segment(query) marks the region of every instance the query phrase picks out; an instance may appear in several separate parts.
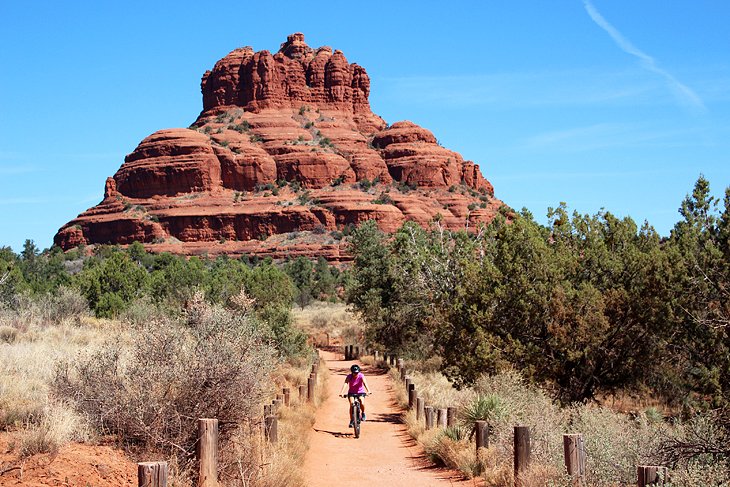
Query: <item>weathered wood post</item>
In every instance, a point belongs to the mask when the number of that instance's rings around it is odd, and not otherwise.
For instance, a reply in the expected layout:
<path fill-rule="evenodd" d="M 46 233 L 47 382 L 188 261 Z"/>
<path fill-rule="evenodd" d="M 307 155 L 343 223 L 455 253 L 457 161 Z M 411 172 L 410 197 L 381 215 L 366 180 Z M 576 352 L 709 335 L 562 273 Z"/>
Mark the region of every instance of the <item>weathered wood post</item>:
<path fill-rule="evenodd" d="M 279 412 L 282 403 L 278 398 L 272 401 L 272 408 L 271 412 L 272 414 L 276 414 Z"/>
<path fill-rule="evenodd" d="M 456 408 L 454 407 L 448 407 L 447 410 L 447 425 L 448 427 L 452 427 L 456 425 Z"/>
<path fill-rule="evenodd" d="M 514 467 L 515 487 L 521 487 L 524 485 L 521 478 L 522 474 L 527 470 L 529 466 L 531 449 L 530 440 L 530 431 L 528 426 L 514 426 Z"/>
<path fill-rule="evenodd" d="M 266 440 L 270 443 L 277 443 L 278 439 L 278 421 L 277 417 L 273 415 L 270 415 L 265 417 L 265 436 Z"/>
<path fill-rule="evenodd" d="M 349 360 L 353 360 L 355 359 L 354 352 L 354 347 L 353 345 L 349 345 Z"/>
<path fill-rule="evenodd" d="M 585 485 L 586 462 L 586 453 L 582 434 L 563 434 L 564 446 L 564 455 L 567 474 L 573 478 L 573 485 L 577 486 L 581 486 Z"/>
<path fill-rule="evenodd" d="M 299 385 L 298 389 L 299 391 L 299 399 L 300 403 L 302 403 L 306 402 L 307 398 L 307 385 Z"/>
<path fill-rule="evenodd" d="M 138 463 L 138 487 L 167 487 L 168 470 L 168 466 L 167 462 L 162 461 L 160 462 L 146 462 Z"/>
<path fill-rule="evenodd" d="M 407 375 L 407 370 L 405 366 L 400 369 L 400 378 L 404 383 Z"/>
<path fill-rule="evenodd" d="M 404 366 L 404 361 L 402 358 L 398 358 L 396 361 L 397 368 L 400 373 L 403 368 Z"/>
<path fill-rule="evenodd" d="M 330 334 L 327 332 L 325 332 L 326 342 L 326 346 L 329 347 L 330 345 Z"/>
<path fill-rule="evenodd" d="M 312 375 L 310 375 L 307 385 L 307 397 L 309 402 L 314 402 L 315 386 L 316 378 Z"/>
<path fill-rule="evenodd" d="M 438 427 L 442 428 L 446 428 L 447 426 L 447 409 L 445 408 L 442 408 L 438 409 Z"/>
<path fill-rule="evenodd" d="M 480 420 L 475 422 L 476 451 L 478 452 L 480 448 L 488 448 L 489 444 L 489 429 L 487 421 Z"/>
<path fill-rule="evenodd" d="M 646 487 L 652 485 L 657 485 L 659 486 L 664 485 L 667 479 L 667 473 L 668 471 L 666 467 L 658 466 L 637 466 L 637 483 L 638 487 Z"/>
<path fill-rule="evenodd" d="M 395 358 L 393 354 L 388 354 L 389 364 L 391 367 L 394 366 L 395 362 Z"/>
<path fill-rule="evenodd" d="M 409 400 L 409 409 L 413 410 L 416 406 L 417 398 L 417 394 L 415 388 L 415 384 L 411 383 L 412 384 L 409 384 L 408 394 Z"/>
<path fill-rule="evenodd" d="M 416 400 L 416 417 L 419 421 L 425 418 L 424 407 L 424 399 L 421 397 L 417 397 Z"/>
<path fill-rule="evenodd" d="M 358 346 L 356 346 L 355 349 L 355 353 L 354 358 L 359 359 L 361 355 L 360 347 Z"/>
<path fill-rule="evenodd" d="M 406 393 L 410 390 L 410 386 L 412 382 L 412 380 L 410 377 L 406 376 L 405 379 L 405 387 Z"/>
<path fill-rule="evenodd" d="M 425 406 L 424 408 L 425 412 L 426 424 L 426 430 L 431 430 L 434 426 L 434 420 L 433 407 L 431 406 Z"/>
<path fill-rule="evenodd" d="M 349 361 L 350 359 L 348 348 L 348 347 L 346 344 L 344 347 L 344 359 L 345 361 Z"/>
<path fill-rule="evenodd" d="M 199 464 L 199 477 L 197 487 L 218 487 L 217 471 L 218 465 L 218 419 L 211 419 L 203 418 L 198 420 L 198 442 L 197 449 Z"/>
<path fill-rule="evenodd" d="M 283 388 L 284 404 L 285 406 L 289 407 L 290 405 L 290 389 L 288 388 Z"/>

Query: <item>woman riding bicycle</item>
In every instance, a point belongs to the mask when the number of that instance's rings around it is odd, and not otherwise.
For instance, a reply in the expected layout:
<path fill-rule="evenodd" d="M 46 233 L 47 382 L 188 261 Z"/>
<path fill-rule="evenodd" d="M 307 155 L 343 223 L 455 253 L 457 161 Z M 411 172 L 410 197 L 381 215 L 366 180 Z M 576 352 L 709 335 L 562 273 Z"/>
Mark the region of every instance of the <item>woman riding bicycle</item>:
<path fill-rule="evenodd" d="M 364 375 L 363 375 L 359 366 L 355 364 L 350 367 L 351 373 L 347 375 L 344 382 L 339 395 L 343 397 L 348 397 L 350 404 L 350 427 L 352 427 L 354 422 L 352 404 L 354 399 L 359 400 L 362 412 L 361 419 L 364 422 L 366 418 L 365 411 L 365 405 L 362 397 L 366 394 L 371 394 L 370 390 Z M 344 394 L 345 387 L 348 386 L 348 393 Z M 362 394 L 362 396 L 352 396 L 356 394 Z"/>

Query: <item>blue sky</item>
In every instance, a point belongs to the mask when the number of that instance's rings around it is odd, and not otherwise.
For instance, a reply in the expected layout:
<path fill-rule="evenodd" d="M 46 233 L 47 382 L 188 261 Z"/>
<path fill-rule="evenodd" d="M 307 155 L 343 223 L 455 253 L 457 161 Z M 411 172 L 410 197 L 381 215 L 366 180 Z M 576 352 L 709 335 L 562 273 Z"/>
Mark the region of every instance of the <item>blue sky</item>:
<path fill-rule="evenodd" d="M 199 2 L 1 2 L 0 15 L 0 243 L 19 251 L 26 237 L 47 248 L 59 227 L 102 199 L 105 179 L 115 173 L 125 158 L 146 135 L 163 128 L 186 127 L 197 117 L 202 105 L 199 84 L 202 73 L 234 48 L 246 45 L 275 52 L 288 34 L 301 31 L 312 48 L 327 45 L 344 52 L 349 61 L 364 65 L 371 78 L 371 107 L 389 123 L 407 119 L 430 129 L 445 146 L 478 163 L 495 188 L 495 195 L 517 210 L 525 206 L 543 223 L 547 208 L 563 201 L 582 214 L 602 209 L 650 223 L 665 236 L 679 217 L 677 209 L 701 173 L 710 180 L 714 195 L 721 196 L 730 182 L 730 2 L 723 0 L 664 1 L 654 0 L 558 0 L 547 2 L 467 1 L 369 2 L 251 2 L 223 0 L 210 5 Z"/>

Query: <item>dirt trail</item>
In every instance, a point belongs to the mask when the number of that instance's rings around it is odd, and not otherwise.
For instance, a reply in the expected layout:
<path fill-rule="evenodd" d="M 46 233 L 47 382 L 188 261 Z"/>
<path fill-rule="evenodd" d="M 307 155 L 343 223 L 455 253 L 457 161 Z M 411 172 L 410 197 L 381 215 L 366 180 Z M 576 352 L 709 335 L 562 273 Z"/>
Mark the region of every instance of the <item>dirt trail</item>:
<path fill-rule="evenodd" d="M 399 419 L 399 409 L 393 398 L 393 384 L 387 375 L 373 368 L 364 366 L 363 371 L 373 394 L 366 398 L 367 420 L 363 425 L 360 439 L 355 439 L 348 425 L 349 419 L 347 401 L 337 395 L 352 362 L 343 360 L 342 355 L 331 352 L 322 352 L 322 356 L 332 374 L 327 386 L 329 394 L 318 410 L 304 464 L 304 474 L 307 487 L 340 487 L 370 485 L 385 485 L 389 487 L 473 486 L 478 485 L 475 481 L 463 479 L 457 472 L 433 467 L 423 452 L 412 439 Z"/>

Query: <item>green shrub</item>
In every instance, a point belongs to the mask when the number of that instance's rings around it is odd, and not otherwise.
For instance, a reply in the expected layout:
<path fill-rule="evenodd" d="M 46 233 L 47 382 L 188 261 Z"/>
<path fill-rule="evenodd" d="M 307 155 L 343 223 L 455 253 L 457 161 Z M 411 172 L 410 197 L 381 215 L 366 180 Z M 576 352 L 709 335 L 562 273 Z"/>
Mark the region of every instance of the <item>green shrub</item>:
<path fill-rule="evenodd" d="M 236 131 L 240 133 L 248 132 L 251 128 L 249 122 L 245 120 L 244 119 L 241 123 L 234 125 L 230 125 L 229 128 Z"/>
<path fill-rule="evenodd" d="M 312 197 L 310 191 L 306 191 L 299 195 L 298 195 L 297 199 L 300 205 L 306 205 L 311 202 L 312 202 Z"/>
<path fill-rule="evenodd" d="M 375 204 L 393 204 L 394 202 L 390 196 L 385 192 L 381 192 L 381 193 L 377 199 L 372 201 Z"/>

